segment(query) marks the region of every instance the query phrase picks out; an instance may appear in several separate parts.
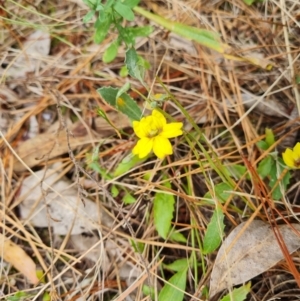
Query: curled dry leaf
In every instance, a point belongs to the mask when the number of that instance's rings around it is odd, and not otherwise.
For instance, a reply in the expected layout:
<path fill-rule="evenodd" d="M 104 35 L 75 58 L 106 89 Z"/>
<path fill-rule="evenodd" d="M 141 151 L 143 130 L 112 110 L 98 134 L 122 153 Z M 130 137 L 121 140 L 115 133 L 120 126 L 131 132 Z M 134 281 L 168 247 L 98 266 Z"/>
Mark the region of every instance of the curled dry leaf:
<path fill-rule="evenodd" d="M 230 289 L 232 286 L 244 283 L 256 276 L 266 271 L 284 258 L 284 256 L 277 241 L 271 226 L 259 220 L 255 220 L 242 232 L 245 222 L 235 228 L 224 241 L 219 251 L 212 271 L 210 283 L 210 296 L 212 297 L 219 292 L 226 288 Z M 300 247 L 300 238 L 289 225 L 279 225 L 280 232 L 290 254 L 295 251 Z M 300 224 L 292 224 L 297 231 L 300 231 Z"/>
<path fill-rule="evenodd" d="M 99 223 L 103 223 L 107 226 L 111 226 L 112 220 L 109 215 L 96 204 L 87 198 L 79 195 L 78 191 L 78 187 L 65 178 L 60 176 L 60 174 L 53 169 L 49 168 L 46 170 L 41 170 L 26 178 L 23 182 L 20 189 L 20 200 L 22 201 L 20 205 L 20 214 L 22 219 L 27 219 L 33 226 L 40 227 L 53 227 L 53 232 L 58 235 L 77 234 L 90 231 L 99 227 Z"/>
<path fill-rule="evenodd" d="M 32 284 L 37 284 L 39 281 L 36 274 L 36 266 L 33 260 L 26 254 L 24 250 L 0 233 L 0 254 L 6 262 L 7 262 L 13 265 L 15 269 L 16 269 L 22 273 Z"/>

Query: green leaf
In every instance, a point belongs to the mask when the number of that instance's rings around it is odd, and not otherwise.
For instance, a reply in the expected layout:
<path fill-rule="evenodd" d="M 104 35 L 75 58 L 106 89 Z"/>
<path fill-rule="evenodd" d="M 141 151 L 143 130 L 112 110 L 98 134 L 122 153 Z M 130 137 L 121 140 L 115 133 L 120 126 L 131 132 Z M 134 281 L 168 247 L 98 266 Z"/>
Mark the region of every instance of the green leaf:
<path fill-rule="evenodd" d="M 138 5 L 140 1 L 141 0 L 124 0 L 123 3 L 125 5 L 131 8 L 132 8 Z"/>
<path fill-rule="evenodd" d="M 125 205 L 132 204 L 136 202 L 136 198 L 133 197 L 130 193 L 126 193 L 124 197 L 123 196 L 123 201 Z"/>
<path fill-rule="evenodd" d="M 157 23 L 167 29 L 187 39 L 196 41 L 200 44 L 215 50 L 221 53 L 225 53 L 230 47 L 227 45 L 222 43 L 219 37 L 219 34 L 215 33 L 215 32 L 204 29 L 188 26 L 178 22 L 173 22 L 160 16 L 154 14 L 138 6 L 134 8 L 134 11 L 139 13 L 149 19 Z"/>
<path fill-rule="evenodd" d="M 94 39 L 95 43 L 99 44 L 104 40 L 108 33 L 111 23 L 111 15 L 109 14 L 101 14 L 104 15 L 102 18 L 97 20 L 97 24 L 96 31 L 94 37 Z"/>
<path fill-rule="evenodd" d="M 251 282 L 248 282 L 248 283 L 238 288 L 236 288 L 231 292 L 229 293 L 220 300 L 222 301 L 243 301 L 246 299 L 247 295 L 250 291 L 251 287 Z"/>
<path fill-rule="evenodd" d="M 174 196 L 163 192 L 159 192 L 155 194 L 153 207 L 154 217 L 154 224 L 156 229 L 158 233 L 162 238 L 166 239 L 169 232 L 171 228 L 171 222 L 173 217 L 174 205 L 175 203 Z M 170 183 L 166 183 L 166 187 L 170 188 Z"/>
<path fill-rule="evenodd" d="M 267 150 L 269 147 L 269 146 L 266 142 L 262 140 L 263 141 L 260 141 L 256 143 L 257 147 L 263 150 Z"/>
<path fill-rule="evenodd" d="M 249 5 L 250 6 L 251 5 L 256 1 L 254 0 L 243 0 L 245 4 Z"/>
<path fill-rule="evenodd" d="M 271 169 L 275 162 L 273 158 L 270 156 L 268 156 L 262 160 L 259 164 L 257 170 L 258 173 L 261 177 L 263 179 L 270 174 Z"/>
<path fill-rule="evenodd" d="M 113 174 L 114 177 L 117 177 L 127 172 L 140 163 L 146 160 L 146 158 L 141 159 L 137 156 L 136 156 L 131 153 L 125 157 L 118 165 L 116 169 Z"/>
<path fill-rule="evenodd" d="M 128 116 L 131 120 L 135 120 L 138 121 L 140 120 L 142 116 L 142 112 L 138 105 L 136 103 L 128 94 L 124 93 L 117 99 L 116 103 L 116 107 L 119 111 Z"/>
<path fill-rule="evenodd" d="M 116 185 L 112 185 L 111 189 L 111 193 L 112 197 L 116 198 L 114 197 L 118 196 L 119 192 L 119 190 Z"/>
<path fill-rule="evenodd" d="M 116 108 L 116 98 L 118 91 L 118 89 L 117 88 L 107 87 L 103 87 L 97 90 L 97 91 L 103 98 L 107 103 Z"/>
<path fill-rule="evenodd" d="M 94 10 L 96 8 L 98 0 L 83 0 L 84 3 L 90 8 Z"/>
<path fill-rule="evenodd" d="M 142 27 L 131 27 L 126 29 L 130 32 L 131 32 L 132 36 L 135 37 L 148 37 L 153 31 L 153 27 L 151 26 L 144 26 Z"/>
<path fill-rule="evenodd" d="M 184 297 L 184 292 L 186 287 L 186 283 L 187 273 L 188 269 L 187 268 L 174 274 L 164 286 L 160 292 L 158 297 L 158 301 L 182 301 Z"/>
<path fill-rule="evenodd" d="M 145 244 L 141 242 L 135 242 L 135 241 L 131 239 L 130 241 L 131 245 L 136 253 L 141 253 L 143 252 L 145 248 Z"/>
<path fill-rule="evenodd" d="M 125 28 L 120 25 L 121 24 L 116 24 L 116 28 L 118 31 L 119 35 L 119 39 L 125 43 L 127 47 L 128 48 L 133 47 L 135 43 L 135 38 L 130 30 L 126 27 Z"/>
<path fill-rule="evenodd" d="M 125 66 L 122 66 L 119 72 L 119 75 L 123 78 L 128 76 L 128 71 L 127 66 L 123 65 Z"/>
<path fill-rule="evenodd" d="M 176 272 L 178 272 L 188 268 L 189 266 L 189 260 L 186 258 L 182 259 L 179 259 L 170 264 L 166 265 L 167 264 L 162 265 L 167 269 Z"/>
<path fill-rule="evenodd" d="M 222 182 L 214 186 L 214 190 L 215 196 L 220 203 L 225 203 L 230 196 L 232 194 L 229 192 L 225 192 L 228 191 L 232 191 L 232 189 L 230 185 Z M 212 196 L 210 192 L 207 192 L 204 196 L 204 198 L 213 200 L 210 203 L 216 203 L 213 201 L 214 196 Z"/>
<path fill-rule="evenodd" d="M 269 147 L 273 145 L 275 143 L 275 139 L 274 134 L 272 130 L 273 129 L 270 129 L 266 128 L 265 131 L 266 136 L 265 141 L 268 145 Z"/>
<path fill-rule="evenodd" d="M 210 222 L 209 222 L 205 236 L 203 242 L 203 253 L 205 254 L 209 254 L 211 253 L 218 248 L 222 240 L 223 235 L 225 226 L 223 220 L 224 222 L 224 214 L 221 208 L 217 207 L 214 212 Z"/>
<path fill-rule="evenodd" d="M 117 0 L 107 0 L 104 6 L 105 9 L 107 9 L 111 7 L 112 7 L 112 6 L 115 2 Z"/>
<path fill-rule="evenodd" d="M 116 2 L 114 6 L 113 7 L 117 13 L 125 19 L 125 20 L 132 21 L 134 20 L 134 14 L 132 10 L 129 6 L 125 5 L 120 2 Z"/>
<path fill-rule="evenodd" d="M 139 58 L 135 49 L 133 48 L 131 48 L 127 50 L 125 59 L 125 63 L 127 67 L 128 71 L 128 72 L 132 77 L 137 79 L 142 83 L 144 83 L 143 77 L 144 79 L 145 68 L 142 66 L 140 64 Z"/>
<path fill-rule="evenodd" d="M 155 298 L 155 290 L 154 288 L 147 285 L 143 285 L 142 287 L 142 291 L 145 296 L 150 296 L 150 300 L 154 300 Z"/>
<path fill-rule="evenodd" d="M 183 243 L 186 243 L 187 241 L 186 237 L 181 233 L 176 231 L 173 231 L 170 235 L 170 240 Z"/>
<path fill-rule="evenodd" d="M 123 93 L 125 93 L 129 90 L 131 86 L 129 82 L 126 82 L 118 91 L 117 96 L 116 94 L 116 99 L 120 97 Z"/>
<path fill-rule="evenodd" d="M 127 116 L 132 120 L 140 120 L 142 115 L 142 111 L 136 103 L 128 94 L 124 93 L 119 97 L 117 99 L 118 91 L 120 90 L 110 87 L 103 87 L 97 90 L 97 91 L 103 98 L 106 102 Z"/>
<path fill-rule="evenodd" d="M 248 174 L 247 172 L 247 168 L 243 165 L 236 164 L 232 164 L 232 165 L 225 166 L 226 169 L 225 170 L 227 173 L 228 177 L 230 177 L 241 178 L 246 172 L 246 178 L 250 176 Z"/>
<path fill-rule="evenodd" d="M 273 188 L 276 184 L 278 179 L 278 175 L 282 175 L 281 174 L 285 168 L 282 158 L 278 158 L 278 163 L 273 165 L 270 171 L 270 177 L 269 186 L 270 186 L 272 190 Z M 290 181 L 291 175 L 292 174 L 288 171 L 287 171 L 282 179 L 280 183 L 282 185 L 283 191 L 286 191 L 288 185 Z M 278 200 L 282 198 L 282 194 L 281 190 L 280 185 L 277 185 L 274 189 L 272 193 L 272 197 L 274 200 Z M 280 170 L 278 171 L 277 172 L 277 167 Z"/>
<path fill-rule="evenodd" d="M 93 10 L 91 11 L 89 11 L 83 18 L 83 23 L 87 23 L 88 22 L 92 19 L 95 13 L 95 11 Z"/>
<path fill-rule="evenodd" d="M 110 44 L 110 45 L 105 51 L 103 55 L 102 59 L 104 63 L 109 63 L 113 61 L 116 58 L 118 51 L 119 44 L 118 41 L 115 41 Z"/>

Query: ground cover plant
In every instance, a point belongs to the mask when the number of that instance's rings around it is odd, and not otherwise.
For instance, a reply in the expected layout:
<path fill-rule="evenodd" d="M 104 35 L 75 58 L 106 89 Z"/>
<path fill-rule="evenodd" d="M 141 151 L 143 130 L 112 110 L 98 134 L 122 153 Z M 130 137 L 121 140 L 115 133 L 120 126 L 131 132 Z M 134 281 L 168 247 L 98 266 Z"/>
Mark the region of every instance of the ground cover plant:
<path fill-rule="evenodd" d="M 0 126 L 1 233 L 0 237 L 1 263 L 1 281 L 0 296 L 5 300 L 236 300 L 298 300 L 300 291 L 299 258 L 300 237 L 298 189 L 300 160 L 299 125 L 300 98 L 299 94 L 300 4 L 296 1 L 155 1 L 122 0 L 46 1 L 8 1 L 0 2 L 1 37 Z"/>

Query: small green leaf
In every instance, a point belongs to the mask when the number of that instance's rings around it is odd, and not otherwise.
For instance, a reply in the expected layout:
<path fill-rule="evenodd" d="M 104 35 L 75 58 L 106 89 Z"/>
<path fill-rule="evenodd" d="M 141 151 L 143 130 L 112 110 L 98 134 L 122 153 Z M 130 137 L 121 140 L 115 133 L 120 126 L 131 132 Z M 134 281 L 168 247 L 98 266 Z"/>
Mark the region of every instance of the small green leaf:
<path fill-rule="evenodd" d="M 169 232 L 171 228 L 171 222 L 173 217 L 174 205 L 175 203 L 174 196 L 163 192 L 159 192 L 155 194 L 153 204 L 154 220 L 154 224 L 156 229 L 158 233 L 162 238 L 166 239 Z M 166 187 L 170 188 L 170 183 L 166 183 Z"/>
<path fill-rule="evenodd" d="M 220 300 L 222 301 L 243 301 L 246 299 L 247 295 L 250 291 L 251 287 L 251 282 L 248 282 L 248 283 L 238 288 L 233 289 L 233 291 L 229 293 Z"/>
<path fill-rule="evenodd" d="M 270 172 L 272 167 L 275 163 L 274 159 L 270 156 L 268 156 L 262 160 L 259 164 L 257 170 L 258 173 L 261 177 L 263 179 L 270 174 Z"/>
<path fill-rule="evenodd" d="M 124 0 L 123 3 L 125 5 L 131 8 L 132 8 L 138 5 L 140 1 L 141 0 Z"/>
<path fill-rule="evenodd" d="M 99 44 L 104 40 L 108 33 L 111 23 L 111 15 L 109 14 L 102 14 L 105 16 L 100 19 L 98 17 L 96 25 L 97 23 L 96 31 L 94 37 L 94 39 L 95 43 Z"/>
<path fill-rule="evenodd" d="M 167 269 L 176 272 L 178 272 L 188 268 L 189 266 L 189 260 L 186 258 L 182 259 L 179 259 L 170 264 L 166 265 L 167 264 L 162 265 Z"/>
<path fill-rule="evenodd" d="M 184 297 L 184 293 L 186 286 L 186 281 L 188 268 L 185 269 L 174 274 L 164 286 L 160 292 L 158 297 L 158 301 L 182 301 Z"/>
<path fill-rule="evenodd" d="M 123 65 L 125 66 L 122 66 L 119 72 L 119 75 L 123 78 L 127 77 L 128 75 L 128 71 L 127 66 Z"/>
<path fill-rule="evenodd" d="M 132 21 L 134 20 L 134 14 L 132 10 L 129 6 L 125 5 L 120 2 L 116 2 L 114 6 L 113 7 L 117 13 L 125 19 L 125 20 Z"/>
<path fill-rule="evenodd" d="M 110 45 L 105 51 L 103 55 L 102 59 L 104 63 L 109 63 L 113 61 L 116 58 L 118 51 L 119 44 L 118 41 L 114 41 L 114 42 L 110 44 Z"/>
<path fill-rule="evenodd" d="M 49 292 L 45 292 L 43 295 L 42 301 L 51 301 L 52 300 L 51 296 Z"/>
<path fill-rule="evenodd" d="M 264 141 L 260 141 L 256 143 L 257 147 L 263 150 L 267 150 L 269 147 L 269 145 Z"/>
<path fill-rule="evenodd" d="M 127 50 L 126 54 L 125 63 L 127 67 L 128 71 L 128 72 L 132 77 L 137 79 L 142 83 L 144 83 L 143 78 L 144 78 L 145 68 L 142 66 L 140 64 L 139 58 L 135 49 L 133 48 L 131 48 Z"/>
<path fill-rule="evenodd" d="M 130 88 L 131 86 L 129 82 L 126 82 L 118 91 L 117 96 L 116 94 L 116 99 L 118 99 L 122 94 L 127 92 Z"/>
<path fill-rule="evenodd" d="M 95 13 L 95 11 L 93 10 L 91 11 L 89 11 L 83 18 L 83 23 L 87 23 L 88 22 L 92 19 Z"/>
<path fill-rule="evenodd" d="M 135 37 L 148 37 L 153 31 L 153 27 L 151 26 L 144 26 L 142 27 L 130 27 L 126 29 L 130 32 L 131 32 L 132 36 Z"/>
<path fill-rule="evenodd" d="M 128 94 L 124 93 L 116 100 L 117 108 L 118 110 L 129 117 L 129 119 L 138 121 L 140 120 L 142 116 L 142 112 L 138 105 L 136 103 Z"/>
<path fill-rule="evenodd" d="M 142 253 L 144 251 L 145 245 L 144 243 L 140 242 L 135 242 L 135 241 L 131 239 L 130 241 L 131 245 L 136 253 Z"/>
<path fill-rule="evenodd" d="M 119 190 L 116 185 L 112 185 L 111 189 L 111 193 L 112 197 L 116 198 L 114 197 L 118 196 L 119 192 Z"/>
<path fill-rule="evenodd" d="M 105 4 L 104 3 L 104 8 L 107 9 L 111 7 L 112 7 L 112 6 L 115 2 L 117 0 L 107 0 Z M 99 0 L 101 1 L 103 0 Z M 101 3 L 100 5 L 102 5 Z"/>
<path fill-rule="evenodd" d="M 249 5 L 250 6 L 251 5 L 256 1 L 254 0 L 243 0 L 245 4 Z"/>
<path fill-rule="evenodd" d="M 142 290 L 143 294 L 146 296 L 150 296 L 150 300 L 154 300 L 155 298 L 155 290 L 154 288 L 147 285 L 143 285 Z"/>
<path fill-rule="evenodd" d="M 176 231 L 173 231 L 170 235 L 170 240 L 183 243 L 186 243 L 187 241 L 186 237 L 181 233 Z"/>
<path fill-rule="evenodd" d="M 266 128 L 265 131 L 266 136 L 265 141 L 268 145 L 269 147 L 273 145 L 275 143 L 275 139 L 273 131 L 270 129 Z"/>
<path fill-rule="evenodd" d="M 248 174 L 247 169 L 244 165 L 236 164 L 231 164 L 233 165 L 226 166 L 226 171 L 228 171 L 227 175 L 230 177 L 232 177 L 232 176 L 239 179 L 240 178 L 246 174 L 245 178 L 247 179 L 251 178 L 249 176 L 249 172 Z"/>
<path fill-rule="evenodd" d="M 141 159 L 137 156 L 136 156 L 131 153 L 125 157 L 118 165 L 116 169 L 113 174 L 114 177 L 117 177 L 127 172 L 140 163 L 146 160 L 146 158 L 142 159 Z"/>
<path fill-rule="evenodd" d="M 285 170 L 284 163 L 282 159 L 283 158 L 278 158 L 278 162 L 277 164 L 273 164 L 272 168 L 270 171 L 270 177 L 269 186 L 270 186 L 272 190 L 273 188 L 276 184 L 278 179 L 278 176 Z M 288 185 L 290 181 L 291 175 L 292 174 L 288 171 L 287 171 L 282 179 L 280 183 L 282 186 L 283 191 L 286 191 Z M 272 197 L 274 200 L 278 200 L 282 198 L 282 194 L 280 185 L 277 185 L 274 189 L 272 193 Z M 277 168 L 279 168 L 279 171 L 277 171 Z"/>
<path fill-rule="evenodd" d="M 97 91 L 103 98 L 107 103 L 116 108 L 116 98 L 118 91 L 118 89 L 117 88 L 107 87 L 103 87 L 97 90 Z"/>
<path fill-rule="evenodd" d="M 223 220 L 224 222 L 224 214 L 221 208 L 217 207 L 214 212 L 210 222 L 209 223 L 207 227 L 207 229 L 203 242 L 203 253 L 205 254 L 209 254 L 211 253 L 218 248 L 222 240 L 223 235 L 225 226 Z"/>
<path fill-rule="evenodd" d="M 225 191 L 230 191 L 232 190 L 231 186 L 226 183 L 223 183 L 223 182 L 214 186 L 214 190 L 215 196 L 220 203 L 225 203 L 227 200 L 231 195 L 231 193 Z M 213 197 L 210 192 L 207 192 L 204 196 L 204 198 L 212 200 L 213 201 L 209 203 L 215 203 L 213 200 Z"/>
<path fill-rule="evenodd" d="M 132 120 L 140 120 L 142 115 L 141 109 L 139 107 L 136 103 L 128 94 L 124 93 L 119 97 L 117 97 L 119 90 L 111 87 L 103 87 L 97 90 L 97 92 L 103 97 L 106 102 L 127 116 Z"/>
<path fill-rule="evenodd" d="M 125 205 L 132 204 L 136 202 L 136 198 L 133 197 L 130 193 L 126 193 L 124 197 L 123 196 L 123 201 Z"/>
<path fill-rule="evenodd" d="M 83 0 L 84 3 L 90 8 L 94 10 L 96 8 L 98 0 Z"/>

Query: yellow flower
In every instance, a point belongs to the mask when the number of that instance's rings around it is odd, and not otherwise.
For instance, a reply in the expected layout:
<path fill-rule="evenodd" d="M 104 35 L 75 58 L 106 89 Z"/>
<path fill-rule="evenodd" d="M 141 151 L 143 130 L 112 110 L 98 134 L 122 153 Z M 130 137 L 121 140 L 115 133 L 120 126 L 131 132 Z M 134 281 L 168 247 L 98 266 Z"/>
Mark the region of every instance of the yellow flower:
<path fill-rule="evenodd" d="M 152 150 L 158 158 L 162 159 L 167 155 L 171 155 L 173 152 L 172 145 L 168 139 L 176 137 L 182 135 L 183 133 L 181 129 L 183 125 L 181 122 L 169 123 L 168 125 L 165 118 L 158 110 L 153 110 L 151 115 L 143 118 L 139 121 L 133 121 L 133 128 L 136 135 L 140 138 L 136 145 L 132 150 L 133 154 L 138 155 L 140 159 L 146 157 Z"/>
<path fill-rule="evenodd" d="M 299 142 L 294 146 L 293 150 L 288 148 L 285 151 L 282 155 L 284 163 L 289 167 L 294 168 L 300 168 L 300 142 Z"/>

